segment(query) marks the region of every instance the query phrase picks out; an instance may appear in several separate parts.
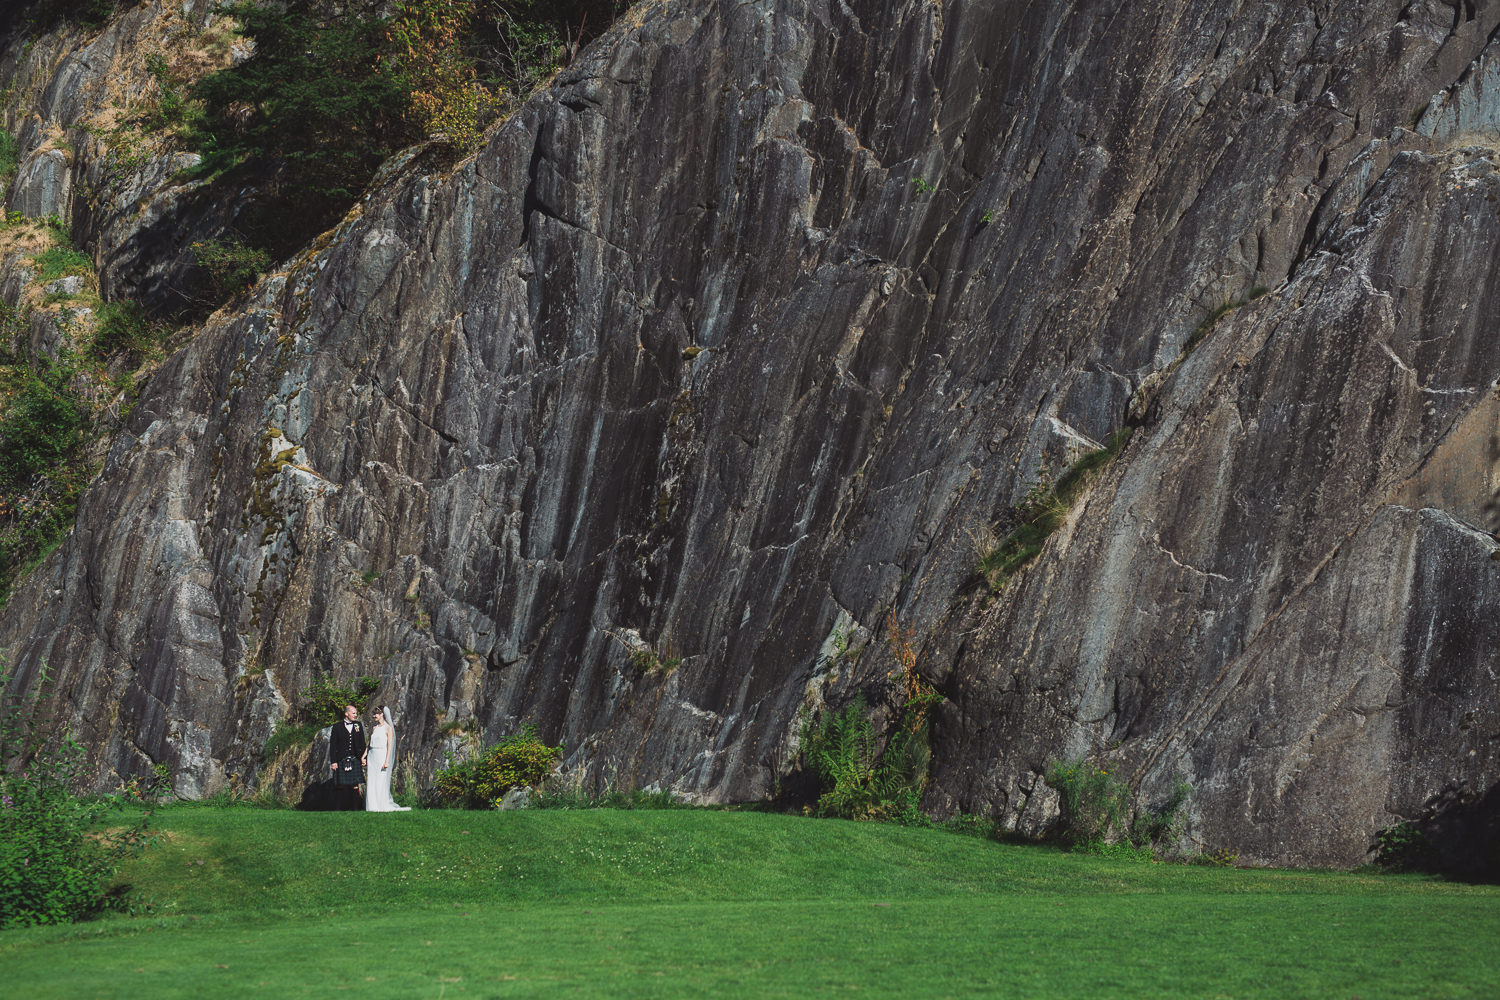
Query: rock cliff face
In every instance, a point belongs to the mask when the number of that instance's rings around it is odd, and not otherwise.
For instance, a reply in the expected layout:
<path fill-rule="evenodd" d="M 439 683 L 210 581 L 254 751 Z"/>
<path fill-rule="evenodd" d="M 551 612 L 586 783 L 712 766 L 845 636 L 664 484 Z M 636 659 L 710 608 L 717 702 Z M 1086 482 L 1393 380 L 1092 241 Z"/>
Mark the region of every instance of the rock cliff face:
<path fill-rule="evenodd" d="M 889 621 L 916 630 L 922 671 L 948 698 L 935 712 L 929 808 L 989 813 L 1031 832 L 1057 814 L 1041 775 L 1049 761 L 1088 754 L 1120 768 L 1147 805 L 1187 778 L 1192 841 L 1263 863 L 1358 864 L 1381 826 L 1480 799 L 1500 780 L 1499 607 L 1500 317 L 1500 2 L 850 2 L 645 0 L 466 161 L 441 174 L 405 158 L 332 235 L 264 282 L 245 309 L 217 314 L 151 381 L 81 507 L 76 530 L 3 609 L 0 639 L 19 689 L 52 670 L 51 709 L 101 751 L 100 784 L 168 760 L 185 795 L 258 780 L 261 745 L 315 675 L 379 675 L 420 768 L 431 768 L 467 717 L 492 737 L 534 719 L 587 781 L 661 786 L 716 800 L 767 797 L 789 765 L 800 706 L 890 692 Z M 1043 465 L 1057 468 L 1130 422 L 1135 433 L 1034 561 L 996 595 L 975 582 L 974 563 Z"/>

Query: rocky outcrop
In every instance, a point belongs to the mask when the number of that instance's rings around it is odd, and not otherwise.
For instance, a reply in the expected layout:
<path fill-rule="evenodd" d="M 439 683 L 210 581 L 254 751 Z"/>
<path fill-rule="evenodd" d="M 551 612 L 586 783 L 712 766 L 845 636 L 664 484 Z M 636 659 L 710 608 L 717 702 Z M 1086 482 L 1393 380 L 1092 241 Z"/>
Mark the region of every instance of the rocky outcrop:
<path fill-rule="evenodd" d="M 152 379 L 80 510 L 77 529 L 4 608 L 0 636 L 20 687 L 51 665 L 51 709 L 101 751 L 100 783 L 168 759 L 184 794 L 256 779 L 262 743 L 316 675 L 378 675 L 423 769 L 438 761 L 446 724 L 472 717 L 491 738 L 533 719 L 585 781 L 663 787 L 716 800 L 766 797 L 789 765 L 800 706 L 890 690 L 887 622 L 916 630 L 922 671 L 948 698 L 934 713 L 931 810 L 985 812 L 1035 832 L 1056 814 L 1041 777 L 1048 761 L 1087 754 L 1119 766 L 1147 805 L 1187 778 L 1192 841 L 1262 863 L 1357 864 L 1376 829 L 1496 784 L 1497 447 L 1499 164 L 1493 73 L 1500 5 L 1489 3 L 929 3 L 645 2 L 451 172 L 399 161 L 336 232 L 261 285 L 248 309 L 218 315 Z M 974 562 L 1044 464 L 1056 469 L 1130 420 L 1136 431 L 1034 562 L 996 595 L 975 582 Z M 1243 301 L 1200 336 L 1200 324 L 1223 303 Z"/>
<path fill-rule="evenodd" d="M 159 313 L 201 312 L 206 293 L 195 270 L 192 242 L 220 237 L 233 223 L 238 206 L 188 175 L 198 155 L 174 150 L 164 129 L 141 119 L 160 99 L 163 73 L 183 84 L 248 53 L 244 42 L 232 34 L 232 22 L 208 0 L 150 0 L 122 6 L 121 14 L 99 29 L 66 22 L 33 38 L 18 26 L 0 57 L 0 80 L 7 81 L 0 102 L 0 122 L 15 138 L 20 158 L 16 176 L 4 194 L 4 208 L 31 218 L 55 217 L 69 227 L 76 243 L 91 249 L 99 270 L 100 291 L 106 299 L 131 298 Z M 151 71 L 151 59 L 160 60 L 158 73 Z"/>

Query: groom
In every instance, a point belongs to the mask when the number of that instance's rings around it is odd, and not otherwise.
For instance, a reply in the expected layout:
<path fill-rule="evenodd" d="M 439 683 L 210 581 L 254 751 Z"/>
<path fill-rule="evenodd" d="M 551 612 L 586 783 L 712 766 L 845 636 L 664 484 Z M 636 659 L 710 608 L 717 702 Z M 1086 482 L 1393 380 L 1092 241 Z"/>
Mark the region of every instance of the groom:
<path fill-rule="evenodd" d="M 359 809 L 358 787 L 363 781 L 363 768 L 366 752 L 365 735 L 358 718 L 358 711 L 353 705 L 346 705 L 343 722 L 334 724 L 330 733 L 329 759 L 336 788 L 335 807 L 340 810 Z"/>

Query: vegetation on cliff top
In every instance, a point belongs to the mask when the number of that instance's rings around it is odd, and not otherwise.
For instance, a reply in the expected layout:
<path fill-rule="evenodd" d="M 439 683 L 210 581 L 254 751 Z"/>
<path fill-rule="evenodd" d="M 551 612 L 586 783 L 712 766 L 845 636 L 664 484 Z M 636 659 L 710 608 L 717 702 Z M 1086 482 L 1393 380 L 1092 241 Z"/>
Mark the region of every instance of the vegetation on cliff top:
<path fill-rule="evenodd" d="M 123 177 L 171 149 L 196 151 L 202 159 L 189 173 L 212 184 L 194 198 L 231 201 L 236 207 L 233 228 L 193 246 L 191 260 L 202 269 L 201 288 L 178 289 L 182 300 L 171 308 L 185 316 L 200 316 L 245 289 L 276 260 L 286 259 L 340 220 L 393 152 L 430 139 L 434 162 L 475 149 L 486 127 L 516 108 L 529 92 L 576 56 L 582 45 L 609 27 L 627 5 L 627 0 L 269 0 L 240 0 L 219 5 L 212 17 L 163 38 L 145 38 L 136 59 L 152 84 L 142 93 L 138 87 L 75 124 L 105 146 L 111 169 Z M 135 0 L 40 0 L 0 15 L 0 29 L 17 24 L 34 37 L 69 23 L 92 31 L 135 5 Z M 0 176 L 15 152 L 0 139 Z M 250 44 L 236 47 L 236 34 Z"/>
<path fill-rule="evenodd" d="M 107 145 L 115 167 L 133 170 L 150 150 L 174 142 L 202 153 L 199 175 L 217 178 L 244 197 L 236 231 L 191 246 L 213 306 L 244 291 L 277 259 L 289 255 L 339 219 L 392 151 L 429 135 L 460 151 L 473 147 L 484 127 L 577 53 L 583 43 L 606 28 L 625 7 L 623 0 L 405 0 L 393 6 L 380 0 L 289 0 L 283 4 L 246 0 L 226 8 L 241 34 L 254 43 L 252 56 L 202 76 L 206 68 L 229 59 L 228 22 L 217 20 L 192 40 L 217 54 L 188 66 L 154 50 L 139 56 L 156 84 L 152 98 L 84 128 Z M 5 222 L 4 248 L 28 250 L 38 286 L 70 275 L 84 279 L 82 290 L 31 294 L 0 312 L 0 598 L 70 529 L 79 497 L 98 464 L 91 451 L 106 410 L 118 421 L 133 394 L 143 365 L 152 364 L 167 333 L 131 302 L 101 302 L 90 256 L 71 245 L 64 226 L 13 217 Z M 6 20 L 37 33 L 68 22 L 94 29 L 133 4 L 125 0 L 46 0 L 10 10 Z M 59 346 L 33 358 L 26 337 L 41 309 L 55 316 Z M 9 133 L 0 133 L 0 180 L 15 173 L 18 149 Z"/>
<path fill-rule="evenodd" d="M 248 189 L 250 199 L 238 224 L 248 244 L 279 259 L 289 254 L 340 219 L 390 153 L 428 137 L 461 153 L 473 149 L 485 127 L 516 106 L 529 90 L 575 56 L 581 44 L 609 26 L 625 5 L 617 0 L 405 0 L 393 6 L 381 0 L 293 0 L 277 4 L 244 0 L 228 9 L 254 47 L 251 57 L 189 84 L 162 78 L 163 93 L 174 96 L 168 122 L 185 145 L 202 153 L 200 176 L 222 176 Z"/>
<path fill-rule="evenodd" d="M 62 24 L 69 23 L 90 29 L 98 29 L 119 13 L 141 4 L 145 0 L 30 0 L 8 0 L 5 11 L 0 14 L 0 33 L 16 24 L 27 25 L 33 33 L 51 30 Z"/>

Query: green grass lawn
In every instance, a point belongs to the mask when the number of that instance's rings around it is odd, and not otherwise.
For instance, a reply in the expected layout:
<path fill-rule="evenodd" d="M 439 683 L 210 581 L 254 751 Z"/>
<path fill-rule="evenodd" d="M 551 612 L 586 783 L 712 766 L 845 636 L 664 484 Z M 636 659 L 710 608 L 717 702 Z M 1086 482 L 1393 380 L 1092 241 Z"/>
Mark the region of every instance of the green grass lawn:
<path fill-rule="evenodd" d="M 160 840 L 123 873 L 152 914 L 0 933 L 0 995 L 20 997 L 321 997 L 347 990 L 369 997 L 680 996 L 802 997 L 812 995 L 1059 997 L 1497 997 L 1500 989 L 1500 889 L 1375 874 L 1227 870 L 1113 860 L 924 830 L 750 812 L 581 810 L 496 813 L 315 814 L 247 808 L 174 807 L 151 817 Z"/>

